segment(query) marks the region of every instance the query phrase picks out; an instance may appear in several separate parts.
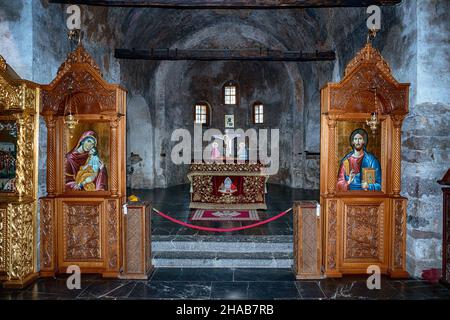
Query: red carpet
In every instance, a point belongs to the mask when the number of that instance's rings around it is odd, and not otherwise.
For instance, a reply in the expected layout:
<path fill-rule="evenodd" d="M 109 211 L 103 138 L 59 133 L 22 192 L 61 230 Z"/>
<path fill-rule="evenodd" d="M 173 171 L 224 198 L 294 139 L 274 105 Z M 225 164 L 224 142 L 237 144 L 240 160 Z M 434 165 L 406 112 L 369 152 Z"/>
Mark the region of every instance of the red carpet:
<path fill-rule="evenodd" d="M 256 221 L 260 220 L 258 214 L 256 210 L 222 210 L 224 209 L 216 210 L 195 210 L 191 220 L 196 221 Z"/>

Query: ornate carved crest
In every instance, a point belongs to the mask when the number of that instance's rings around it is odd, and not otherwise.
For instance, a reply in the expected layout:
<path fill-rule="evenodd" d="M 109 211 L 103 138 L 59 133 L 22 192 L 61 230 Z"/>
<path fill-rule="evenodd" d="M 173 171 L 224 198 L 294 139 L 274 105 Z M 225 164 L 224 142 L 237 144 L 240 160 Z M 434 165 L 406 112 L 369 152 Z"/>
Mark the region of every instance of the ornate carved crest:
<path fill-rule="evenodd" d="M 74 51 L 69 54 L 66 60 L 62 63 L 54 80 L 48 85 L 43 87 L 42 102 L 43 100 L 43 114 L 49 114 L 64 115 L 66 104 L 77 105 L 77 113 L 84 114 L 96 114 L 106 112 L 121 112 L 122 105 L 117 106 L 116 101 L 118 85 L 109 85 L 103 78 L 99 68 L 93 59 L 81 44 Z"/>
<path fill-rule="evenodd" d="M 350 62 L 346 67 L 345 72 L 345 76 L 347 76 L 360 65 L 363 63 L 368 63 L 375 64 L 379 69 L 393 80 L 395 80 L 391 73 L 391 69 L 388 63 L 384 59 L 381 54 L 377 49 L 373 48 L 371 44 L 367 43 L 365 47 L 360 50 L 357 54 Z"/>
<path fill-rule="evenodd" d="M 322 113 L 333 111 L 340 113 L 369 113 L 377 111 L 383 114 L 406 114 L 408 111 L 409 89 L 409 84 L 403 84 L 396 81 L 391 72 L 391 68 L 381 55 L 379 51 L 372 47 L 369 42 L 364 48 L 360 50 L 347 66 L 345 70 L 345 77 L 341 82 L 328 85 L 323 91 L 325 95 L 329 97 L 331 104 L 322 110 Z"/>
<path fill-rule="evenodd" d="M 58 69 L 57 75 L 54 81 L 58 81 L 65 73 L 71 69 L 73 64 L 87 64 L 101 76 L 102 76 L 101 72 L 99 67 L 94 60 L 90 55 L 84 48 L 81 43 L 80 43 L 75 50 L 68 54 L 67 58 Z"/>

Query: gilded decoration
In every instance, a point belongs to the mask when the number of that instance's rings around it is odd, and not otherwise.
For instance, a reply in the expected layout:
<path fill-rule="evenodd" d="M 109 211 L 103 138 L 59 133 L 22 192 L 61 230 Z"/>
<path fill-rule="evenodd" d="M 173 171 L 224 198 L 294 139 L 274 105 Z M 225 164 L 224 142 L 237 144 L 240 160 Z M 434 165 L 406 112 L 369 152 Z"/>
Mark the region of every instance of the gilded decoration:
<path fill-rule="evenodd" d="M 16 181 L 16 187 L 19 197 L 27 196 L 32 198 L 35 194 L 37 186 L 36 185 L 37 181 L 34 179 L 35 173 L 35 148 L 38 148 L 35 144 L 35 132 L 37 124 L 36 125 L 34 116 L 27 116 L 23 117 L 17 117 L 17 121 L 19 130 L 18 139 L 18 147 Z"/>
<path fill-rule="evenodd" d="M 187 176 L 191 182 L 191 208 L 218 209 L 231 209 L 235 208 L 244 209 L 266 209 L 265 201 L 266 181 L 268 177 L 264 172 L 265 166 L 259 163 L 238 162 L 236 163 L 217 163 L 197 163 L 191 164 L 190 169 Z"/>
<path fill-rule="evenodd" d="M 238 203 L 256 203 L 264 201 L 264 196 L 261 190 L 264 190 L 266 177 L 249 176 L 244 178 L 244 194 L 238 195 L 231 195 L 227 194 L 223 195 L 213 195 L 213 189 L 212 176 L 194 176 L 192 179 L 193 191 L 192 198 L 192 202 L 214 203 L 221 203 L 225 204 Z"/>
<path fill-rule="evenodd" d="M 232 172 L 236 173 L 243 172 L 246 174 L 251 173 L 261 173 L 264 167 L 262 164 L 256 163 L 218 163 L 214 162 L 209 164 L 203 163 L 194 163 L 190 165 L 190 172 L 194 172 L 198 173 L 202 172 L 206 174 L 213 172 Z"/>
<path fill-rule="evenodd" d="M 19 280 L 34 272 L 35 252 L 35 223 L 34 219 L 36 210 L 35 203 L 26 203 L 22 204 L 12 204 L 8 205 L 8 224 L 11 228 L 8 228 L 8 235 L 9 253 L 8 253 L 10 261 L 8 280 Z"/>
<path fill-rule="evenodd" d="M 63 205 L 64 217 L 64 257 L 66 261 L 77 261 L 87 259 L 101 259 L 101 233 L 100 228 L 101 212 L 100 205 L 66 204 Z"/>
<path fill-rule="evenodd" d="M 12 123 L 14 127 L 15 151 L 14 166 L 15 174 L 12 180 L 14 185 L 9 192 L 3 192 L 0 197 L 0 202 L 3 206 L 0 210 L 0 269 L 3 273 L 2 280 L 6 281 L 3 285 L 7 287 L 22 287 L 32 280 L 35 275 L 36 249 L 36 228 L 37 170 L 37 123 L 40 100 L 40 91 L 36 84 L 20 79 L 14 71 L 7 65 L 5 60 L 0 55 L 0 119 L 3 125 Z"/>
<path fill-rule="evenodd" d="M 41 208 L 40 215 L 41 219 L 40 223 L 41 235 L 40 247 L 41 253 L 41 260 L 40 258 L 41 269 L 47 269 L 52 267 L 53 263 L 54 250 L 53 248 L 54 244 L 53 225 L 54 221 L 53 216 L 53 212 L 52 201 L 42 200 L 41 203 Z"/>
<path fill-rule="evenodd" d="M 0 272 L 5 271 L 7 267 L 6 242 L 6 238 L 7 214 L 7 210 L 3 208 L 0 208 Z"/>
<path fill-rule="evenodd" d="M 378 259 L 382 257 L 383 247 L 383 235 L 379 232 L 383 230 L 383 224 L 384 214 L 383 205 L 377 206 L 360 206 L 353 205 L 347 206 L 346 215 L 346 241 L 345 245 L 346 249 L 345 256 L 346 259 Z"/>

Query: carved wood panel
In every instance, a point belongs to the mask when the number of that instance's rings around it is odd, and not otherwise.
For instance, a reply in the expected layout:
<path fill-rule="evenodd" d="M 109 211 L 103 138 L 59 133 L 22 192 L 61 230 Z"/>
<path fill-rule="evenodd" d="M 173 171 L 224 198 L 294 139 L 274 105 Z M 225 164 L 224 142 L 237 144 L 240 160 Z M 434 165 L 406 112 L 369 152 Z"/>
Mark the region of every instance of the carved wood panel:
<path fill-rule="evenodd" d="M 40 243 L 40 262 L 41 270 L 49 270 L 53 271 L 55 262 L 54 259 L 55 254 L 54 250 L 55 242 L 55 233 L 54 235 L 55 224 L 54 226 L 55 221 L 53 205 L 53 201 L 44 199 L 41 200 L 40 213 L 40 236 L 41 234 Z"/>
<path fill-rule="evenodd" d="M 294 259 L 295 263 L 294 266 L 297 279 L 317 278 L 321 278 L 321 227 L 320 216 L 317 216 L 317 207 L 318 203 L 314 201 L 299 201 L 294 204 Z"/>
<path fill-rule="evenodd" d="M 337 236 L 338 232 L 337 227 L 337 200 L 331 200 L 327 202 L 327 227 L 326 231 L 327 241 L 327 251 L 326 253 L 327 269 L 331 271 L 337 269 Z"/>
<path fill-rule="evenodd" d="M 101 203 L 94 204 L 74 203 L 63 203 L 63 234 L 64 256 L 64 261 L 98 260 L 102 260 L 102 250 L 101 246 L 102 240 L 102 215 Z"/>
<path fill-rule="evenodd" d="M 126 264 L 125 268 L 127 273 L 141 273 L 145 272 L 142 262 L 144 258 L 143 255 L 142 241 L 144 236 L 146 236 L 142 234 L 142 223 L 144 223 L 140 208 L 129 208 L 127 216 L 125 217 L 127 226 L 126 231 L 127 235 L 126 240 Z"/>
<path fill-rule="evenodd" d="M 394 223 L 393 228 L 394 232 L 393 237 L 393 265 L 394 269 L 403 269 L 405 266 L 405 247 L 406 229 L 406 202 L 403 198 L 398 200 L 394 200 L 394 208 L 393 212 L 394 216 Z"/>
<path fill-rule="evenodd" d="M 118 200 L 107 200 L 107 209 L 106 213 L 107 217 L 107 229 L 108 257 L 108 269 L 117 269 L 119 266 L 119 215 Z"/>
<path fill-rule="evenodd" d="M 384 236 L 383 232 L 384 228 L 384 205 L 383 203 L 379 205 L 346 205 L 344 215 L 345 227 L 344 240 L 345 252 L 344 259 L 364 259 L 383 260 L 383 252 Z"/>

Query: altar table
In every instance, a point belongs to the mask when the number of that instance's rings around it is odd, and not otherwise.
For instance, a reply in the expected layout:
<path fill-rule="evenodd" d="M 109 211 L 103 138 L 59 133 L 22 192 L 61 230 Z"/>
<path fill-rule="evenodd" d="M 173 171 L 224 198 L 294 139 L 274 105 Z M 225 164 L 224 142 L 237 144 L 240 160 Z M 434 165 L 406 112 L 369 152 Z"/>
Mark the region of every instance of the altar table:
<path fill-rule="evenodd" d="M 190 192 L 191 196 L 190 208 L 207 209 L 267 209 L 265 201 L 265 195 L 267 192 L 266 184 L 268 176 L 262 163 L 236 162 L 230 163 L 194 163 L 190 165 L 190 168 L 187 176 L 191 184 Z"/>

